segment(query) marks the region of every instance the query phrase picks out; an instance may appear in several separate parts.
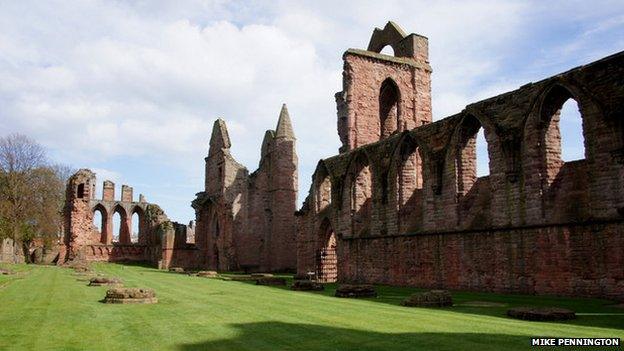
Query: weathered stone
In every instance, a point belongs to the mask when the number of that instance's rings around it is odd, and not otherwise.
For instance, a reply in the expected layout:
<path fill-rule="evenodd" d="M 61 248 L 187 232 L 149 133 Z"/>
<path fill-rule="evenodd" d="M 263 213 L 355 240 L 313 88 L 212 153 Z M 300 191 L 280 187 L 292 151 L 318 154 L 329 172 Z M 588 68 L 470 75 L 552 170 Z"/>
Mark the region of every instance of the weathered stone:
<path fill-rule="evenodd" d="M 164 248 L 165 244 L 160 241 L 161 236 L 157 232 L 161 224 L 169 221 L 165 214 L 157 205 L 149 203 L 141 196 L 142 201 L 135 202 L 133 198 L 133 188 L 122 184 L 120 199 L 115 199 L 115 184 L 107 179 L 103 184 L 102 199 L 95 199 L 95 190 L 96 182 L 95 173 L 88 169 L 81 169 L 68 179 L 66 190 L 65 217 L 65 232 L 64 245 L 59 248 L 57 263 L 62 264 L 74 261 L 94 261 L 115 262 L 146 261 L 155 263 L 164 256 L 169 259 L 169 251 Z M 117 212 L 121 219 L 118 242 L 113 242 L 113 217 Z M 135 212 L 138 216 L 138 237 L 132 237 L 132 217 Z M 102 221 L 95 227 L 93 221 L 95 211 L 101 213 Z M 181 252 L 179 258 L 185 255 Z"/>
<path fill-rule="evenodd" d="M 507 316 L 517 319 L 535 321 L 555 321 L 576 319 L 576 316 L 575 312 L 567 309 L 552 307 L 518 307 L 507 310 Z"/>
<path fill-rule="evenodd" d="M 118 286 L 123 285 L 123 281 L 121 279 L 113 277 L 114 278 L 100 277 L 94 277 L 89 280 L 89 286 Z"/>
<path fill-rule="evenodd" d="M 230 276 L 222 277 L 223 280 L 234 281 L 249 281 L 256 280 L 256 278 L 254 278 L 249 275 L 234 275 Z"/>
<path fill-rule="evenodd" d="M 351 298 L 370 297 L 376 297 L 377 293 L 373 285 L 357 285 L 343 284 L 338 287 L 335 293 L 335 297 Z"/>
<path fill-rule="evenodd" d="M 146 304 L 157 303 L 158 301 L 153 290 L 152 289 L 132 288 L 115 288 L 107 291 L 106 296 L 104 300 L 105 303 L 124 304 Z"/>
<path fill-rule="evenodd" d="M 309 280 L 294 280 L 293 285 L 292 284 L 291 289 L 297 291 L 320 291 L 324 290 L 324 286 L 322 284 Z"/>
<path fill-rule="evenodd" d="M 7 269 L 0 269 L 0 275 L 14 275 L 15 273 L 14 271 Z"/>
<path fill-rule="evenodd" d="M 198 277 L 206 277 L 211 278 L 218 277 L 218 273 L 215 271 L 199 271 L 197 274 Z"/>
<path fill-rule="evenodd" d="M 264 278 L 260 278 L 256 279 L 256 285 L 260 285 L 279 286 L 283 286 L 287 285 L 287 281 L 285 278 L 277 277 L 262 277 Z"/>
<path fill-rule="evenodd" d="M 253 278 L 259 278 L 272 277 L 275 275 L 268 273 L 252 273 L 251 276 Z"/>
<path fill-rule="evenodd" d="M 172 267 L 168 270 L 171 272 L 179 273 L 183 273 L 185 272 L 183 268 L 181 267 Z"/>
<path fill-rule="evenodd" d="M 403 301 L 402 301 L 401 305 L 409 307 L 445 307 L 453 305 L 451 294 L 445 290 L 432 290 L 430 291 L 417 293 L 412 295 Z"/>
<path fill-rule="evenodd" d="M 190 226 L 171 223 L 158 205 L 132 201 L 132 187 L 122 186 L 121 202 L 115 200 L 114 183 L 105 181 L 102 201 L 94 198 L 95 174 L 83 168 L 70 178 L 67 188 L 65 248 L 60 257 L 93 261 L 142 260 L 166 269 L 173 267 L 274 272 L 296 269 L 298 277 L 309 277 L 321 282 L 360 282 L 436 288 L 482 290 L 506 293 L 549 294 L 624 299 L 621 278 L 624 274 L 624 137 L 624 85 L 624 51 L 468 106 L 456 114 L 431 122 L 431 71 L 428 54 L 428 39 L 418 34 L 407 34 L 392 22 L 381 29 L 375 29 L 367 50 L 349 49 L 343 55 L 343 90 L 335 94 L 338 133 L 341 143 L 339 154 L 319 161 L 304 205 L 295 213 L 298 187 L 296 141 L 288 109 L 283 105 L 275 130 L 266 131 L 260 150 L 260 165 L 252 174 L 234 159 L 229 149 L 232 144 L 223 119 L 215 122 L 205 163 L 205 185 L 192 204 L 196 214 L 195 239 L 188 243 Z M 585 159 L 569 162 L 562 160 L 561 108 L 568 99 L 576 101 L 582 118 Z M 489 175 L 477 175 L 477 137 L 481 130 L 486 141 Z M 112 215 L 116 212 L 122 216 L 120 243 L 112 243 Z M 132 212 L 140 213 L 139 243 L 130 242 Z M 91 223 L 96 209 L 105 218 L 99 231 Z M 384 46 L 392 46 L 395 55 L 380 54 Z"/>
<path fill-rule="evenodd" d="M 252 173 L 232 157 L 230 150 L 231 144 L 225 122 L 220 119 L 214 122 L 208 155 L 205 159 L 205 178 L 204 191 L 198 193 L 192 204 L 196 213 L 196 225 L 195 229 L 196 243 L 203 250 L 202 254 L 206 257 L 207 268 L 222 271 L 245 269 L 245 271 L 292 271 L 296 268 L 295 216 L 298 185 L 297 173 L 298 161 L 295 149 L 295 137 L 287 108 L 284 104 L 280 112 L 276 128 L 265 133 L 261 149 L 260 162 L 257 170 Z"/>
<path fill-rule="evenodd" d="M 297 214 L 297 276 L 313 272 L 320 281 L 358 282 L 464 290 L 480 290 L 504 293 L 546 294 L 624 299 L 621 278 L 624 274 L 624 163 L 624 124 L 621 117 L 624 110 L 624 51 L 500 95 L 471 104 L 457 114 L 432 122 L 430 78 L 426 38 L 413 34 L 408 36 L 392 22 L 383 29 L 375 30 L 368 51 L 349 49 L 343 55 L 343 90 L 336 94 L 338 132 L 342 145 L 338 154 L 318 162 L 306 200 Z M 560 110 L 569 99 L 576 102 L 582 119 L 585 159 L 564 163 L 561 150 Z M 487 175 L 477 175 L 477 152 L 487 152 Z M 477 149 L 477 136 L 481 130 L 488 147 Z M 394 48 L 395 56 L 380 54 L 381 47 L 389 45 Z"/>

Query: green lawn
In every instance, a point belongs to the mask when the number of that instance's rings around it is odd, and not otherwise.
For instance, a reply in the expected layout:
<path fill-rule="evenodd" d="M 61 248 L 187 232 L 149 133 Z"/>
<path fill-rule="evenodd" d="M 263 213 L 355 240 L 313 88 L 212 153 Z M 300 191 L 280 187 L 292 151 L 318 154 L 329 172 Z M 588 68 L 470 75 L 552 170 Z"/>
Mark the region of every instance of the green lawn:
<path fill-rule="evenodd" d="M 256 286 L 251 283 L 193 277 L 144 267 L 97 263 L 96 270 L 110 276 L 122 277 L 127 286 L 154 288 L 160 301 L 155 305 L 109 305 L 99 302 L 105 295 L 106 287 L 88 287 L 71 269 L 33 266 L 11 266 L 20 273 L 13 276 L 0 276 L 0 350 L 347 350 L 529 350 L 529 336 L 614 337 L 624 338 L 624 309 L 606 306 L 609 301 L 454 292 L 455 307 L 440 309 L 406 308 L 398 305 L 402 298 L 417 290 L 408 288 L 379 287 L 380 297 L 376 299 L 355 300 L 332 297 L 333 285 L 323 293 L 295 292 L 281 288 Z M 523 322 L 506 318 L 506 307 L 517 305 L 546 305 L 572 308 L 580 314 L 577 320 L 564 323 Z M 474 301 L 504 302 L 505 307 L 477 307 L 465 306 Z"/>

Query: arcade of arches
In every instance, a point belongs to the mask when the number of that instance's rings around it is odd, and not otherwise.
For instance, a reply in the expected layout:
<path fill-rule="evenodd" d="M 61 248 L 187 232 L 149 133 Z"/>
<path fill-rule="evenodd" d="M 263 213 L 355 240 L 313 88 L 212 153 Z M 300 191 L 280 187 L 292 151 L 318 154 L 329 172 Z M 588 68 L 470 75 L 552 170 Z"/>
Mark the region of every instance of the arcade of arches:
<path fill-rule="evenodd" d="M 164 268 L 173 265 L 224 270 L 293 271 L 303 278 L 313 271 L 318 281 L 358 282 L 511 293 L 544 294 L 624 299 L 624 84 L 624 51 L 468 106 L 456 114 L 433 122 L 431 106 L 431 67 L 428 55 L 428 38 L 417 34 L 407 34 L 391 21 L 383 29 L 375 28 L 367 50 L 349 49 L 343 54 L 343 88 L 336 96 L 338 134 L 341 144 L 337 155 L 318 161 L 307 198 L 296 212 L 298 159 L 295 148 L 295 136 L 285 104 L 282 108 L 275 130 L 267 130 L 262 144 L 260 166 L 251 173 L 230 155 L 231 144 L 224 120 L 215 120 L 205 163 L 205 184 L 192 203 L 196 216 L 196 228 L 171 222 L 157 205 L 132 199 L 132 188 L 123 185 L 120 201 L 114 198 L 114 183 L 104 182 L 103 199 L 94 199 L 95 174 L 81 170 L 69 180 L 67 191 L 65 248 L 67 259 L 114 260 L 144 260 Z M 578 110 L 579 134 L 570 134 L 568 110 Z M 114 226 L 113 214 L 119 213 L 119 227 Z M 567 154 L 570 143 L 578 146 L 576 151 Z M 101 220 L 94 225 L 93 213 L 99 213 Z M 139 224 L 134 226 L 132 217 L 136 212 Z M 119 242 L 114 242 L 115 230 L 119 232 Z"/>

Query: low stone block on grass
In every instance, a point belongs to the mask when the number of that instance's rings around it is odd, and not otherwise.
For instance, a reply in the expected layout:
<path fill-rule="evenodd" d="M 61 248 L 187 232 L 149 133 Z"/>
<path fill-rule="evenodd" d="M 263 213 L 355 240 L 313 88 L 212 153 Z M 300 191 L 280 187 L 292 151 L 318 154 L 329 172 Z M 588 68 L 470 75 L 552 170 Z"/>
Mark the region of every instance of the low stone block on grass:
<path fill-rule="evenodd" d="M 507 311 L 507 315 L 512 318 L 533 321 L 558 321 L 576 319 L 576 315 L 574 311 L 566 309 L 553 307 L 515 307 L 517 308 L 512 308 Z"/>
<path fill-rule="evenodd" d="M 152 289 L 136 288 L 114 288 L 107 291 L 105 299 L 103 301 L 104 303 L 119 304 L 150 304 L 157 303 L 158 301 L 155 295 L 155 293 Z"/>
<path fill-rule="evenodd" d="M 91 272 L 91 268 L 89 265 L 85 264 L 78 264 L 70 266 L 75 272 L 80 273 L 86 273 Z"/>
<path fill-rule="evenodd" d="M 120 286 L 124 283 L 121 279 L 117 278 L 97 277 L 95 277 L 90 279 L 88 286 Z"/>
<path fill-rule="evenodd" d="M 264 277 L 256 280 L 256 285 L 275 286 L 283 286 L 287 285 L 287 281 L 285 278 L 277 277 Z"/>
<path fill-rule="evenodd" d="M 198 278 L 199 277 L 213 278 L 218 276 L 218 273 L 215 271 L 199 271 L 197 274 Z"/>
<path fill-rule="evenodd" d="M 0 269 L 0 275 L 12 275 L 17 274 L 13 271 L 8 269 Z"/>
<path fill-rule="evenodd" d="M 401 302 L 401 305 L 408 307 L 447 307 L 453 305 L 451 294 L 445 290 L 431 290 L 431 291 L 416 293 Z"/>
<path fill-rule="evenodd" d="M 248 281 L 257 280 L 249 275 L 232 275 L 234 276 L 230 276 L 222 277 L 223 280 L 230 281 Z"/>
<path fill-rule="evenodd" d="M 275 275 L 268 273 L 253 273 L 252 272 L 251 277 L 256 279 L 259 278 L 273 277 Z"/>
<path fill-rule="evenodd" d="M 168 269 L 170 270 L 168 271 L 178 273 L 183 273 L 185 272 L 183 268 L 181 267 L 172 267 Z"/>
<path fill-rule="evenodd" d="M 313 281 L 307 280 L 296 280 L 291 287 L 292 290 L 299 291 L 320 291 L 324 290 L 324 286 L 321 284 Z"/>
<path fill-rule="evenodd" d="M 376 297 L 377 295 L 375 288 L 371 285 L 359 285 L 343 284 L 338 287 L 335 293 L 335 297 L 349 298 L 372 297 Z"/>

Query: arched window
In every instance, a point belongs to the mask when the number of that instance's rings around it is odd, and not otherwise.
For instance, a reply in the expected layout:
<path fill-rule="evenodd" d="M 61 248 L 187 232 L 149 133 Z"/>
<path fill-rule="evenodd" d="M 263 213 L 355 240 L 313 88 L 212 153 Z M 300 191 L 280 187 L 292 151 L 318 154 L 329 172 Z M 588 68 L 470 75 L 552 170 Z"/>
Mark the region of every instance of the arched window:
<path fill-rule="evenodd" d="M 582 117 L 581 116 L 579 107 L 575 99 L 569 98 L 562 106 L 560 116 L 561 148 L 561 159 L 565 162 L 567 162 L 584 159 L 585 155 Z"/>
<path fill-rule="evenodd" d="M 398 151 L 397 160 L 398 162 L 396 172 L 396 203 L 398 212 L 399 228 L 401 232 L 411 229 L 421 223 L 422 213 L 421 205 L 422 199 L 423 178 L 422 167 L 422 159 L 420 155 L 418 146 L 413 139 L 408 137 L 402 142 Z"/>
<path fill-rule="evenodd" d="M 457 178 L 457 190 L 459 195 L 466 195 L 472 188 L 479 176 L 485 176 L 489 175 L 489 157 L 487 143 L 485 139 L 483 129 L 479 120 L 473 116 L 467 114 L 462 121 L 457 130 L 457 142 L 456 157 L 455 161 Z"/>
<path fill-rule="evenodd" d="M 584 140 L 582 118 L 578 103 L 567 88 L 556 86 L 551 89 L 543 100 L 541 113 L 542 129 L 540 144 L 542 145 L 542 153 L 544 161 L 545 178 L 548 184 L 552 183 L 564 163 L 585 158 Z"/>
<path fill-rule="evenodd" d="M 482 177 L 490 175 L 489 162 L 489 157 L 487 141 L 486 141 L 484 133 L 484 129 L 481 127 L 477 133 L 475 139 L 476 161 L 477 177 Z"/>
<path fill-rule="evenodd" d="M 80 183 L 77 188 L 77 198 L 84 198 L 85 192 L 85 185 L 84 183 Z"/>
<path fill-rule="evenodd" d="M 113 215 L 113 236 L 112 240 L 115 244 L 120 242 L 121 232 L 122 223 L 121 222 L 121 215 L 119 212 L 115 211 Z"/>
<path fill-rule="evenodd" d="M 332 186 L 331 179 L 327 170 L 322 163 L 316 175 L 316 202 L 317 212 L 322 211 L 330 205 L 332 200 L 331 188 Z"/>
<path fill-rule="evenodd" d="M 395 56 L 395 53 L 393 47 L 390 45 L 386 45 L 385 48 L 384 46 L 380 52 L 382 54 L 383 54 L 391 56 Z"/>
<path fill-rule="evenodd" d="M 351 167 L 350 176 L 350 205 L 352 221 L 352 235 L 362 235 L 369 230 L 370 219 L 372 204 L 372 175 L 367 156 L 359 155 L 354 161 Z"/>
<path fill-rule="evenodd" d="M 320 282 L 327 283 L 335 282 L 337 279 L 337 242 L 335 234 L 330 222 L 327 218 L 324 218 L 319 229 L 319 236 L 318 240 L 319 244 L 319 249 L 317 250 L 316 263 L 316 272 L 317 278 Z"/>
<path fill-rule="evenodd" d="M 133 243 L 137 243 L 139 242 L 140 224 L 140 220 L 138 212 L 134 212 L 132 216 L 132 225 L 131 242 Z"/>
<path fill-rule="evenodd" d="M 118 204 L 114 209 L 113 220 L 113 242 L 118 242 L 123 244 L 127 244 L 131 243 L 131 231 L 132 229 L 128 220 L 128 214 L 125 208 Z"/>
<path fill-rule="evenodd" d="M 100 234 L 104 232 L 104 216 L 101 209 L 97 208 L 96 208 L 93 215 L 93 226 Z"/>
<path fill-rule="evenodd" d="M 385 138 L 397 131 L 398 127 L 400 111 L 399 104 L 400 96 L 400 92 L 397 85 L 392 79 L 388 78 L 382 84 L 380 89 L 379 100 L 380 131 L 380 140 Z"/>

